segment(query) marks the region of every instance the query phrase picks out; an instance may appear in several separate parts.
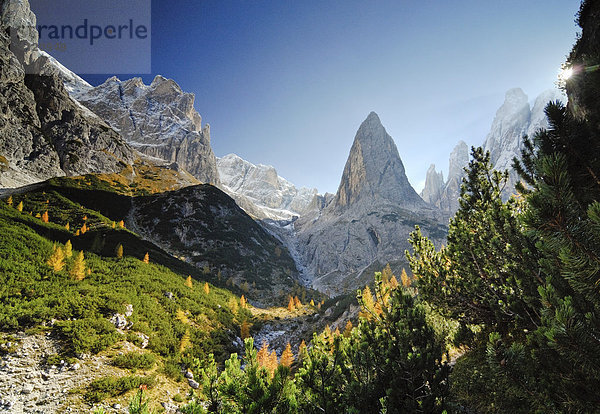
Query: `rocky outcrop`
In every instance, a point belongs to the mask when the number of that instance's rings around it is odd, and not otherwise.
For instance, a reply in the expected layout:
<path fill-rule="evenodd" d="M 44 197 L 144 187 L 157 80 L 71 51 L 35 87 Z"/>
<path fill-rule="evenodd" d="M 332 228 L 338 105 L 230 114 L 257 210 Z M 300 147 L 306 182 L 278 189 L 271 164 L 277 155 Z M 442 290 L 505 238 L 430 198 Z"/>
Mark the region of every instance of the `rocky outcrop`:
<path fill-rule="evenodd" d="M 351 291 L 373 281 L 373 271 L 380 271 L 388 261 L 397 272 L 406 266 L 404 251 L 409 248 L 407 238 L 417 224 L 439 245 L 445 237 L 448 215 L 430 206 L 422 200 L 409 183 L 396 146 L 385 130 L 376 114 L 372 112 L 358 129 L 336 196 L 329 202 L 324 197 L 313 200 L 312 208 L 295 222 L 296 248 L 300 261 L 312 278 L 313 287 L 331 294 Z"/>
<path fill-rule="evenodd" d="M 424 199 L 432 205 L 446 212 L 453 214 L 457 211 L 459 204 L 460 191 L 463 179 L 466 173 L 464 169 L 468 164 L 469 160 L 469 154 L 467 145 L 461 140 L 451 153 L 449 160 L 449 174 L 446 182 L 443 181 L 442 173 L 437 173 L 433 164 L 428 172 L 424 189 L 421 195 Z"/>
<path fill-rule="evenodd" d="M 234 154 L 230 154 L 216 160 L 221 184 L 221 188 L 234 198 L 247 213 L 259 219 L 289 219 L 295 216 L 300 216 L 308 207 L 312 200 L 317 194 L 317 189 L 298 188 L 288 181 L 278 175 L 274 167 L 259 164 L 255 165 Z"/>
<path fill-rule="evenodd" d="M 14 187 L 41 181 L 55 176 L 74 175 L 96 172 L 117 172 L 133 162 L 134 156 L 133 150 L 104 122 L 70 98 L 51 60 L 37 48 L 37 32 L 35 28 L 35 16 L 30 12 L 28 1 L 6 0 L 1 3 L 2 19 L 0 38 L 0 187 Z"/>
<path fill-rule="evenodd" d="M 202 182 L 216 185 L 220 183 L 214 154 L 210 145 L 210 126 L 206 123 L 203 127 L 201 117 L 194 108 L 194 94 L 183 92 L 176 82 L 158 75 L 150 85 L 145 85 L 139 77 L 123 81 L 113 76 L 104 83 L 94 88 L 74 90 L 73 95 L 85 106 L 98 115 L 123 136 L 128 143 L 143 154 L 177 164 Z"/>

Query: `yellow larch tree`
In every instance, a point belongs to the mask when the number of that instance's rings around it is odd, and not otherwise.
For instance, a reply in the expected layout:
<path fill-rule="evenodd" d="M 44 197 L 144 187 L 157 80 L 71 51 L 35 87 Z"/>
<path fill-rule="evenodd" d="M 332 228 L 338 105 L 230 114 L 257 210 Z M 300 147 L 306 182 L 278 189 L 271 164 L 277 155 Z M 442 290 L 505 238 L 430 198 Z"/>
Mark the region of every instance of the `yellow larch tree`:
<path fill-rule="evenodd" d="M 189 320 L 184 311 L 180 309 L 177 309 L 176 314 L 176 319 L 183 323 L 184 324 L 189 324 Z"/>
<path fill-rule="evenodd" d="M 118 223 L 119 228 L 125 228 L 124 221 L 122 220 L 121 219 Z"/>
<path fill-rule="evenodd" d="M 352 321 L 348 320 L 344 330 L 343 335 L 344 337 L 348 337 L 350 336 L 353 329 Z"/>
<path fill-rule="evenodd" d="M 21 200 L 17 206 L 17 210 L 20 212 L 24 211 L 23 210 L 23 203 Z"/>
<path fill-rule="evenodd" d="M 119 243 L 117 246 L 116 251 L 116 256 L 118 259 L 122 259 L 123 257 L 124 252 L 123 245 Z M 84 225 L 85 227 L 85 224 Z"/>
<path fill-rule="evenodd" d="M 250 325 L 247 321 L 243 321 L 240 327 L 240 335 L 242 340 L 243 340 L 250 337 Z"/>
<path fill-rule="evenodd" d="M 238 303 L 236 299 L 232 298 L 230 298 L 228 302 L 229 307 L 231 311 L 233 314 L 237 314 L 238 310 Z"/>
<path fill-rule="evenodd" d="M 68 231 L 70 230 L 70 226 L 69 222 L 67 222 L 64 227 L 66 227 L 64 228 Z"/>
<path fill-rule="evenodd" d="M 209 295 L 210 293 L 210 288 L 207 282 L 206 281 L 203 288 L 206 295 Z"/>
<path fill-rule="evenodd" d="M 46 211 L 42 214 L 41 218 L 42 222 L 47 223 L 49 222 L 49 218 L 48 211 Z"/>
<path fill-rule="evenodd" d="M 64 254 L 66 258 L 71 258 L 72 256 L 72 244 L 70 240 L 69 240 L 65 243 Z"/>
<path fill-rule="evenodd" d="M 85 222 L 84 223 L 80 229 L 80 234 L 85 234 L 88 230 L 88 228 Z"/>
<path fill-rule="evenodd" d="M 191 275 L 189 275 L 186 280 L 185 282 L 185 286 L 186 286 L 191 289 L 193 287 L 193 283 Z"/>
<path fill-rule="evenodd" d="M 399 285 L 399 284 L 395 276 L 392 276 L 391 280 L 390 278 L 390 283 L 389 283 L 391 288 L 394 289 L 398 287 Z"/>
<path fill-rule="evenodd" d="M 80 251 L 75 258 L 70 271 L 70 275 L 76 280 L 83 280 L 85 277 L 85 264 L 84 255 L 83 251 Z"/>
<path fill-rule="evenodd" d="M 295 308 L 300 309 L 302 306 L 302 304 L 299 298 L 297 297 L 299 296 L 295 296 L 294 299 L 294 304 Z"/>
<path fill-rule="evenodd" d="M 294 361 L 294 357 L 292 352 L 290 343 L 288 341 L 283 352 L 282 353 L 280 360 L 280 364 L 287 367 L 291 367 Z"/>
<path fill-rule="evenodd" d="M 268 359 L 267 370 L 268 370 L 271 377 L 273 377 L 274 373 L 278 366 L 278 359 L 275 350 L 272 350 L 270 354 Z"/>
<path fill-rule="evenodd" d="M 369 286 L 367 285 L 362 293 L 362 303 L 363 311 L 360 312 L 359 315 L 368 319 L 375 313 L 374 300 Z"/>
<path fill-rule="evenodd" d="M 180 342 L 180 346 L 179 349 L 180 353 L 183 353 L 185 349 L 187 349 L 191 344 L 191 337 L 189 327 L 185 332 Z"/>
<path fill-rule="evenodd" d="M 305 342 L 306 341 L 302 340 L 299 346 L 298 351 L 298 358 L 301 359 L 306 351 L 307 347 Z"/>
<path fill-rule="evenodd" d="M 382 282 L 385 284 L 383 285 L 387 285 L 393 276 L 394 276 L 390 266 L 388 262 L 382 271 Z"/>
<path fill-rule="evenodd" d="M 289 312 L 293 312 L 295 309 L 294 300 L 291 296 L 290 298 L 287 307 L 287 308 Z"/>
<path fill-rule="evenodd" d="M 268 363 L 269 359 L 269 346 L 268 341 L 264 340 L 261 347 L 257 353 L 257 361 L 260 367 L 267 368 Z"/>
<path fill-rule="evenodd" d="M 313 308 L 315 305 L 315 304 L 313 299 L 310 300 L 310 304 Z"/>
<path fill-rule="evenodd" d="M 247 308 L 247 302 L 244 295 L 243 294 L 240 298 L 240 307 L 245 308 Z"/>
<path fill-rule="evenodd" d="M 144 256 L 143 261 L 144 263 L 149 264 L 149 254 L 147 251 Z"/>
<path fill-rule="evenodd" d="M 9 196 L 6 202 L 7 202 L 8 205 L 11 206 L 13 205 L 13 200 L 12 196 Z"/>
<path fill-rule="evenodd" d="M 403 287 L 410 287 L 411 283 L 411 279 L 408 276 L 404 268 L 403 267 L 401 274 L 401 282 Z"/>
<path fill-rule="evenodd" d="M 62 247 L 58 246 L 55 243 L 53 247 L 53 252 L 50 257 L 46 262 L 53 270 L 55 272 L 61 271 L 64 267 L 65 263 L 65 256 Z"/>

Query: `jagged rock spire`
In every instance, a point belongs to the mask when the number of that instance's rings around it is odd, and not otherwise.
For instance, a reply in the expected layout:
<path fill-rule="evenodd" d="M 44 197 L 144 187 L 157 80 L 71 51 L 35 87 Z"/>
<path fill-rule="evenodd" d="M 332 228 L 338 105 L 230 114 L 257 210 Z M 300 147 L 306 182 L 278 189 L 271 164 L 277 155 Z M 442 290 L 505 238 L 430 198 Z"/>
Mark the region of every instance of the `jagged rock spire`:
<path fill-rule="evenodd" d="M 424 202 L 418 195 L 408 181 L 403 164 L 400 158 L 396 145 L 383 126 L 376 112 L 371 112 L 358 129 L 351 149 L 333 205 L 337 209 L 345 209 L 360 200 L 377 198 L 386 200 L 404 207 L 411 208 L 423 206 Z"/>

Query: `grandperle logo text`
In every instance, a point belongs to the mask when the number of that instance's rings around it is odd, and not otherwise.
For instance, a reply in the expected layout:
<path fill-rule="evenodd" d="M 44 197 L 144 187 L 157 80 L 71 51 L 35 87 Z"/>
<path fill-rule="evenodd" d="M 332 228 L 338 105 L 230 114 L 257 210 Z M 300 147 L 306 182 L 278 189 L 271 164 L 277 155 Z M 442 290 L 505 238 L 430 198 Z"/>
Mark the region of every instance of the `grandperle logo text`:
<path fill-rule="evenodd" d="M 88 19 L 84 19 L 82 24 L 75 27 L 71 25 L 37 25 L 40 40 L 43 40 L 45 35 L 49 39 L 53 40 L 80 39 L 89 39 L 89 44 L 93 45 L 95 41 L 104 38 L 112 40 L 115 39 L 146 39 L 148 36 L 148 27 L 142 24 L 135 25 L 133 19 L 129 19 L 128 24 L 111 25 L 113 24 L 104 25 L 88 24 Z"/>

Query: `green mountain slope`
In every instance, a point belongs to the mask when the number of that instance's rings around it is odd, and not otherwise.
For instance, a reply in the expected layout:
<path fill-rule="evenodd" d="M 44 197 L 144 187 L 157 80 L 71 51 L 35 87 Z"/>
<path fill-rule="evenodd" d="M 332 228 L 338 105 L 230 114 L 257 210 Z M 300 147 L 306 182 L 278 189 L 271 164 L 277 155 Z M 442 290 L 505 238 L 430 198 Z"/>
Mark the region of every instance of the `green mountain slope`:
<path fill-rule="evenodd" d="M 67 349 L 77 353 L 97 352 L 118 340 L 120 336 L 107 319 L 117 313 L 124 314 L 126 305 L 133 305 L 134 313 L 126 319 L 133 324 L 127 332 L 149 335 L 149 349 L 164 355 L 178 354 L 184 334 L 188 331 L 193 345 L 189 351 L 200 356 L 210 351 L 225 356 L 235 349 L 232 344 L 239 331 L 239 324 L 248 316 L 244 310 L 234 314 L 230 309 L 229 303 L 240 300 L 229 291 L 209 286 L 209 295 L 205 292 L 203 284 L 194 281 L 191 288 L 185 285 L 186 270 L 195 271 L 195 278 L 200 278 L 200 271 L 173 258 L 163 251 L 126 229 L 112 228 L 113 220 L 99 213 L 77 204 L 60 193 L 60 187 L 49 184 L 44 188 L 27 194 L 14 196 L 12 206 L 0 202 L 0 330 L 24 329 L 42 325 L 52 325 L 52 331 L 66 340 Z M 73 256 L 66 259 L 63 270 L 55 271 L 46 263 L 53 252 L 53 245 L 61 247 L 69 240 L 73 243 Z M 78 251 L 83 251 L 85 259 L 85 278 L 77 281 L 71 274 Z M 183 311 L 188 319 L 187 324 L 176 318 L 178 311 Z M 47 223 L 34 216 L 47 211 L 49 219 Z M 123 258 L 116 257 L 117 244 L 124 246 Z M 84 235 L 74 235 L 84 225 L 90 229 Z M 148 251 L 150 263 L 144 263 L 143 258 Z M 23 212 L 16 209 L 23 202 Z M 64 228 L 68 222 L 70 230 Z"/>

